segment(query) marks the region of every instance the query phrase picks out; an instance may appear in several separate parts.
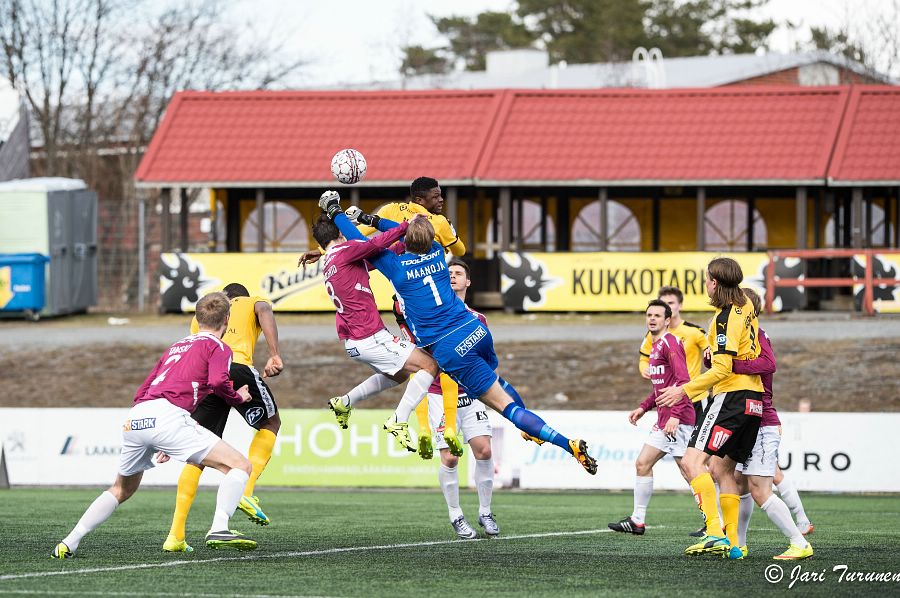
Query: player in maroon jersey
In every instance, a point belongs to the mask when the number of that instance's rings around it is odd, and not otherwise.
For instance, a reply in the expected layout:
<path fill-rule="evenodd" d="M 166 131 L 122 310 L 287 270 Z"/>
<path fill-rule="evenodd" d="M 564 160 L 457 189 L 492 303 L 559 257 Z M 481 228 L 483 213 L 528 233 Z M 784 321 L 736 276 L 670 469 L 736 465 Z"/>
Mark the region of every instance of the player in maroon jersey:
<path fill-rule="evenodd" d="M 251 471 L 251 465 L 247 458 L 190 417 L 198 402 L 212 392 L 233 406 L 250 400 L 247 386 L 234 390 L 229 375 L 232 352 L 220 339 L 228 323 L 230 304 L 224 293 L 210 293 L 196 304 L 196 313 L 201 332 L 174 343 L 162 356 L 135 395 L 132 407 L 123 427 L 123 441 L 117 478 L 111 487 L 97 498 L 85 512 L 75 527 L 53 550 L 51 557 L 62 559 L 74 556 L 83 537 L 108 519 L 119 505 L 133 495 L 138 488 L 144 471 L 154 467 L 153 457 L 157 450 L 165 454 L 160 463 L 170 458 L 214 468 L 226 474 L 219 487 L 215 516 L 206 540 L 209 547 L 251 550 L 258 546 L 254 540 L 228 529 L 228 523 L 242 496 Z"/>

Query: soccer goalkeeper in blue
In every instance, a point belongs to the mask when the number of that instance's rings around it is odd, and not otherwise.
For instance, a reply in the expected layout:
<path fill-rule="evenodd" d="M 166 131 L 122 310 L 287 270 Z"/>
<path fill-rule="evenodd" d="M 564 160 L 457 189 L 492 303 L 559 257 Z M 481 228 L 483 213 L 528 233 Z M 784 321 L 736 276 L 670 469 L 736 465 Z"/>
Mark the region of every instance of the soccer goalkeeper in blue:
<path fill-rule="evenodd" d="M 522 431 L 533 437 L 559 446 L 574 456 L 587 472 L 593 475 L 597 470 L 596 461 L 589 454 L 585 440 L 566 438 L 525 407 L 514 388 L 500 378 L 495 371 L 498 365 L 491 334 L 465 306 L 452 290 L 443 247 L 434 241 L 434 230 L 427 218 L 416 218 L 410 222 L 405 237 L 405 252 L 400 255 L 385 250 L 370 260 L 392 283 L 401 301 L 401 307 L 419 346 L 430 350 L 443 371 L 467 388 L 471 397 L 477 398 L 500 413 Z M 338 192 L 328 190 L 320 197 L 319 206 L 332 218 L 346 239 L 365 239 L 342 210 Z M 359 223 L 369 225 L 384 231 L 398 225 L 392 221 L 363 213 L 356 209 L 354 217 Z"/>

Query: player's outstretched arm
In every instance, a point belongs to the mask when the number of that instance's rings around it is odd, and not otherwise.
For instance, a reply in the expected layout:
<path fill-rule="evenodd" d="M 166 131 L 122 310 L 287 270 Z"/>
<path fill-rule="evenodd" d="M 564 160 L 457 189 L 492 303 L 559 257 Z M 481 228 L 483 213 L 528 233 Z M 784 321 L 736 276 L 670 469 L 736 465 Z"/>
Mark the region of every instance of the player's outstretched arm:
<path fill-rule="evenodd" d="M 269 358 L 264 368 L 263 377 L 273 377 L 279 375 L 284 368 L 280 352 L 277 325 L 275 319 L 273 310 L 270 304 L 265 301 L 256 301 L 254 308 L 255 312 L 266 341 L 269 354 Z"/>
<path fill-rule="evenodd" d="M 770 342 L 767 335 L 761 331 L 757 338 L 760 345 L 760 354 L 757 358 L 750 360 L 734 360 L 732 365 L 734 373 L 738 374 L 759 375 L 774 374 L 777 369 L 776 359 Z"/>

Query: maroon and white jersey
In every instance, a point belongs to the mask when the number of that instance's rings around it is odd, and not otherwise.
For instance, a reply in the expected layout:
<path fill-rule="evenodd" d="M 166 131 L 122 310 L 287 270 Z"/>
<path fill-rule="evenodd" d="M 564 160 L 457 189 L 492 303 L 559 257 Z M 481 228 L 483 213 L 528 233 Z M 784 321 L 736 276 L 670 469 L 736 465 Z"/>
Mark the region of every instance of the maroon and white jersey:
<path fill-rule="evenodd" d="M 161 357 L 154 368 L 135 394 L 134 404 L 162 398 L 189 412 L 193 412 L 198 402 L 210 394 L 214 394 L 232 405 L 242 404 L 242 399 L 235 391 L 229 376 L 229 371 L 232 359 L 232 350 L 219 338 L 208 332 L 200 332 L 184 338 L 172 345 Z"/>
<path fill-rule="evenodd" d="M 388 248 L 405 234 L 408 224 L 405 222 L 369 240 L 351 240 L 333 245 L 327 250 L 323 259 L 323 275 L 326 289 L 336 308 L 336 325 L 338 337 L 343 340 L 358 340 L 366 338 L 385 328 L 380 316 L 370 286 L 368 265 L 365 260 Z"/>
<path fill-rule="evenodd" d="M 442 394 L 442 390 L 440 382 L 440 375 L 434 379 L 434 380 L 428 390 L 428 393 L 433 394 Z M 487 323 L 486 318 L 482 313 L 478 312 L 467 305 L 466 306 L 469 312 L 476 316 L 479 321 L 487 328 Z M 459 384 L 459 390 L 458 394 L 459 398 L 467 398 L 467 393 L 466 388 Z"/>
<path fill-rule="evenodd" d="M 681 341 L 673 333 L 666 332 L 659 340 L 653 342 L 650 354 L 649 371 L 653 388 L 650 394 L 639 406 L 646 412 L 656 406 L 656 399 L 662 390 L 669 387 L 683 385 L 690 381 L 684 349 Z M 671 416 L 679 419 L 679 425 L 695 425 L 695 411 L 689 398 L 684 397 L 672 407 L 658 407 L 657 427 L 663 429 Z"/>
<path fill-rule="evenodd" d="M 748 360 L 735 360 L 732 366 L 733 372 L 741 374 L 755 374 L 759 375 L 764 389 L 762 397 L 763 405 L 763 411 L 759 427 L 774 426 L 780 426 L 781 423 L 773 403 L 773 377 L 777 367 L 775 355 L 769 337 L 763 329 L 759 327 L 758 340 L 760 347 L 760 354 L 756 359 Z"/>

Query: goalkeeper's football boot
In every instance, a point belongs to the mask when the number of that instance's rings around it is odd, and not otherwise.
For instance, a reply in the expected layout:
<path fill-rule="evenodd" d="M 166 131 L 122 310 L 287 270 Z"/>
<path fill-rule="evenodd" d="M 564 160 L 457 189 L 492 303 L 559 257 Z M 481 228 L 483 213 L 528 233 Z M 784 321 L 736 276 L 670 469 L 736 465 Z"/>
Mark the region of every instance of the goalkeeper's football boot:
<path fill-rule="evenodd" d="M 59 542 L 55 547 L 51 553 L 51 558 L 59 559 L 74 558 L 74 553 L 63 542 Z"/>
<path fill-rule="evenodd" d="M 242 497 L 237 507 L 246 514 L 250 520 L 258 525 L 265 526 L 270 524 L 270 520 L 266 514 L 261 509 L 259 505 L 259 500 L 257 496 L 242 496 Z"/>
<path fill-rule="evenodd" d="M 348 405 L 344 405 L 342 397 L 334 397 L 329 400 L 329 408 L 332 410 L 339 425 L 342 429 L 348 429 L 348 422 L 352 409 L 352 407 Z"/>
<path fill-rule="evenodd" d="M 258 545 L 256 541 L 235 530 L 224 530 L 215 532 L 209 532 L 206 537 L 206 543 L 209 548 L 216 549 L 231 549 L 244 551 L 256 549 Z"/>
<path fill-rule="evenodd" d="M 799 547 L 792 543 L 787 550 L 783 553 L 774 557 L 774 560 L 801 560 L 813 556 L 813 549 L 810 543 L 807 542 L 806 548 Z"/>
<path fill-rule="evenodd" d="M 407 422 L 397 422 L 394 415 L 393 415 L 385 421 L 383 426 L 386 431 L 394 436 L 397 440 L 399 445 L 411 452 L 416 452 L 417 448 L 410 435 Z"/>
<path fill-rule="evenodd" d="M 474 539 L 477 537 L 477 533 L 471 526 L 463 516 L 461 516 L 451 522 L 451 525 L 459 537 L 463 539 Z"/>
<path fill-rule="evenodd" d="M 628 533 L 635 535 L 644 535 L 646 527 L 645 524 L 636 522 L 629 516 L 617 522 L 608 524 L 608 528 L 615 532 Z"/>
<path fill-rule="evenodd" d="M 523 431 L 522 430 L 521 435 L 524 440 L 533 442 L 539 446 L 545 443 L 545 441 L 537 437 L 532 436 Z"/>
<path fill-rule="evenodd" d="M 496 537 L 500 535 L 500 529 L 493 513 L 487 513 L 489 514 L 479 516 L 478 522 L 481 527 L 484 528 L 485 534 L 491 537 Z"/>
<path fill-rule="evenodd" d="M 463 444 L 461 439 L 456 431 L 449 428 L 445 428 L 443 433 L 445 442 L 447 443 L 449 451 L 453 456 L 460 457 L 463 455 L 464 451 Z"/>
<path fill-rule="evenodd" d="M 685 549 L 684 554 L 690 556 L 694 556 L 704 554 L 721 554 L 730 548 L 729 540 L 725 537 L 706 535 L 699 542 Z"/>
<path fill-rule="evenodd" d="M 742 560 L 746 556 L 747 552 L 747 546 L 740 547 L 731 545 L 727 550 L 722 552 L 722 558 L 733 560 Z"/>
<path fill-rule="evenodd" d="M 169 534 L 163 546 L 163 552 L 177 552 L 188 553 L 193 552 L 193 548 L 183 539 L 179 540 L 173 535 Z"/>
<path fill-rule="evenodd" d="M 424 460 L 429 460 L 433 458 L 433 445 L 431 436 L 423 434 L 418 437 L 418 455 Z"/>
<path fill-rule="evenodd" d="M 572 439 L 568 442 L 573 455 L 589 474 L 594 475 L 597 473 L 597 464 L 595 459 L 588 454 L 588 449 L 587 444 L 584 440 L 576 439 Z"/>
<path fill-rule="evenodd" d="M 706 534 L 706 526 L 705 523 L 702 527 L 695 531 L 688 534 L 691 537 L 703 538 Z"/>

